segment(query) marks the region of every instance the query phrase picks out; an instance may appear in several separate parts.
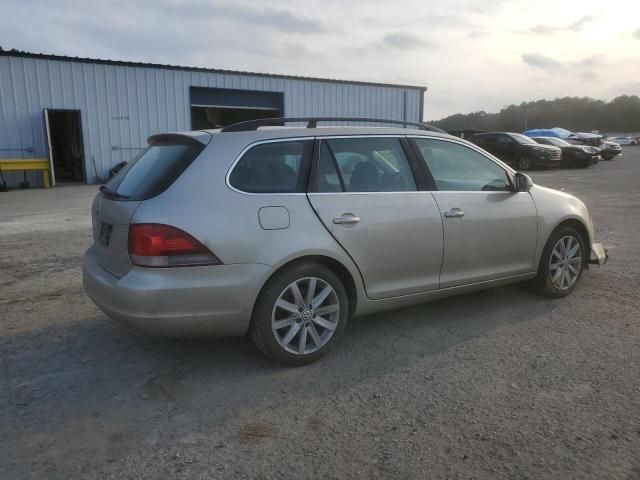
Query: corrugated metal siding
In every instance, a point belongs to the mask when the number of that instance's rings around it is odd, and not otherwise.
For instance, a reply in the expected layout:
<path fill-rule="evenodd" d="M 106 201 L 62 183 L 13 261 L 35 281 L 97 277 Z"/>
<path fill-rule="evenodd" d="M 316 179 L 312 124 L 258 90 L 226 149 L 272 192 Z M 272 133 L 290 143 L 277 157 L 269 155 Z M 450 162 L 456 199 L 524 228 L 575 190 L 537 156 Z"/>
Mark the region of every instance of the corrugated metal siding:
<path fill-rule="evenodd" d="M 357 116 L 419 121 L 422 90 L 418 89 L 349 84 L 236 74 L 229 74 L 75 62 L 3 56 L 0 60 L 0 158 L 27 158 L 47 156 L 42 109 L 76 109 L 81 111 L 87 183 L 96 183 L 96 176 L 104 178 L 111 167 L 123 160 L 128 160 L 146 145 L 146 139 L 156 132 L 190 130 L 189 86 L 284 92 L 285 116 Z M 32 184 L 41 185 L 40 174 L 30 173 L 28 177 Z M 22 174 L 6 174 L 13 184 L 21 179 Z M 25 148 L 34 148 L 32 153 L 26 152 Z"/>

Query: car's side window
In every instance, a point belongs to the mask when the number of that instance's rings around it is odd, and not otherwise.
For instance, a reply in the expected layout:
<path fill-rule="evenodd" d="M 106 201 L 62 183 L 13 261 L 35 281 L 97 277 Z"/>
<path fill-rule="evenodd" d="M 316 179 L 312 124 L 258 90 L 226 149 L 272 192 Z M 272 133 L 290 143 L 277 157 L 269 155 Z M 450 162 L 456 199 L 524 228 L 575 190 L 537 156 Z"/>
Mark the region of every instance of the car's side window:
<path fill-rule="evenodd" d="M 367 138 L 344 138 L 323 140 L 321 146 L 318 167 L 318 191 L 325 192 L 345 191 L 350 192 L 392 192 L 413 191 L 417 190 L 416 183 L 407 158 L 398 138 L 382 137 L 371 137 Z"/>
<path fill-rule="evenodd" d="M 445 191 L 511 191 L 511 184 L 508 174 L 502 167 L 483 155 L 468 147 L 457 143 L 432 139 L 415 139 L 416 144 L 434 179 L 438 190 Z"/>
<path fill-rule="evenodd" d="M 229 185 L 241 191 L 251 193 L 300 193 L 305 191 L 306 175 L 305 160 L 309 155 L 312 144 L 311 140 L 302 140 L 298 141 L 286 141 L 260 144 L 247 151 L 234 167 L 229 177 Z"/>

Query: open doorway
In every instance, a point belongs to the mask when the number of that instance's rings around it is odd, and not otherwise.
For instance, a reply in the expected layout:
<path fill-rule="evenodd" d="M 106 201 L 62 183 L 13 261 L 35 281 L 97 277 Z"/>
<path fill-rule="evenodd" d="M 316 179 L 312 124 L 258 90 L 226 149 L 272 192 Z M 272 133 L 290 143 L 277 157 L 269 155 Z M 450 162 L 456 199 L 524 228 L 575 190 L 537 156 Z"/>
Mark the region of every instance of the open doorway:
<path fill-rule="evenodd" d="M 83 144 L 81 124 L 81 115 L 79 110 L 57 110 L 45 109 L 44 113 L 50 161 L 52 184 L 59 182 L 81 182 L 85 181 L 84 168 Z"/>
<path fill-rule="evenodd" d="M 259 109 L 230 107 L 191 106 L 191 119 L 192 129 L 196 130 L 217 128 L 248 120 L 252 120 L 264 118 L 271 118 L 280 116 L 280 111 L 276 109 Z"/>

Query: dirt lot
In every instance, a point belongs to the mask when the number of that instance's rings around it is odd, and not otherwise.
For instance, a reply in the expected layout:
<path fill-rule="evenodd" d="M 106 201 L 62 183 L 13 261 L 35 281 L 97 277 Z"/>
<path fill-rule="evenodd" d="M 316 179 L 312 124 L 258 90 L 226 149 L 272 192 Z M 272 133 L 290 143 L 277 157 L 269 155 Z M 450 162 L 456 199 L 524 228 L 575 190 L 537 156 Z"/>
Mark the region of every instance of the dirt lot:
<path fill-rule="evenodd" d="M 90 243 L 89 206 L 96 187 L 76 187 L 0 193 L 0 477 L 5 478 L 410 478 L 640 478 L 640 148 L 628 147 L 621 158 L 585 170 L 534 172 L 536 182 L 578 194 L 590 207 L 599 237 L 610 247 L 611 261 L 602 269 L 591 269 L 573 296 L 555 302 L 514 286 L 353 320 L 344 340 L 327 359 L 306 368 L 286 369 L 264 360 L 244 338 L 191 341 L 156 340 L 134 336 L 101 314 L 82 293 L 80 257 Z"/>

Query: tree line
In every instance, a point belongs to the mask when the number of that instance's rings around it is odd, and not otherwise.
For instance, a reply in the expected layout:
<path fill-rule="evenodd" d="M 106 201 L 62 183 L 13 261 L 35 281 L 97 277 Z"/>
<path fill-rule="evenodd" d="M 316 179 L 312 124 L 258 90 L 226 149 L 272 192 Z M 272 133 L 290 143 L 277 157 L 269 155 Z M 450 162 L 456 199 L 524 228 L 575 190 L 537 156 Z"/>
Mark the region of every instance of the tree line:
<path fill-rule="evenodd" d="M 504 131 L 521 132 L 528 129 L 561 127 L 574 131 L 587 131 L 598 130 L 602 132 L 640 132 L 640 96 L 621 95 L 608 102 L 585 97 L 568 97 L 551 100 L 541 100 L 508 106 L 495 113 L 480 111 L 467 114 L 456 114 L 429 123 L 446 131 L 463 130 Z"/>

